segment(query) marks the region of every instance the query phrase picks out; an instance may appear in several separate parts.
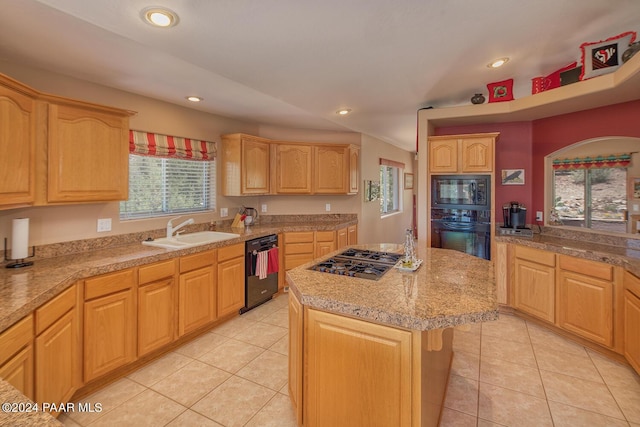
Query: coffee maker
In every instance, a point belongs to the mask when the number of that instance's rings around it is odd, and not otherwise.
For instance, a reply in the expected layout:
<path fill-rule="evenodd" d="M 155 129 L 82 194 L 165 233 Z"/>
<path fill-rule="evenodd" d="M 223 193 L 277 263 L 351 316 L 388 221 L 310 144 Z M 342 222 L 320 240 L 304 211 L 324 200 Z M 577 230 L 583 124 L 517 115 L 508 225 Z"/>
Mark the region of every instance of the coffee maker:
<path fill-rule="evenodd" d="M 526 214 L 527 210 L 524 205 L 516 201 L 511 201 L 510 203 L 503 205 L 503 212 L 504 228 L 519 229 L 526 229 Z"/>

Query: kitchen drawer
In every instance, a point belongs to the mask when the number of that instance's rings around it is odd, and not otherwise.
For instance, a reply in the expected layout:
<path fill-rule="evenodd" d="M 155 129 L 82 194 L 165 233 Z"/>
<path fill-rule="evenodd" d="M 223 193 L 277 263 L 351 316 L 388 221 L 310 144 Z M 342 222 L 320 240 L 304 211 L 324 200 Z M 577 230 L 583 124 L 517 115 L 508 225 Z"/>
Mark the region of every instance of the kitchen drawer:
<path fill-rule="evenodd" d="M 313 252 L 308 254 L 301 254 L 287 255 L 285 258 L 285 270 L 289 270 L 294 268 L 298 266 L 311 261 L 315 258 Z"/>
<path fill-rule="evenodd" d="M 29 315 L 5 331 L 0 336 L 0 366 L 8 360 L 16 353 L 32 341 L 33 337 L 33 316 Z"/>
<path fill-rule="evenodd" d="M 564 255 L 559 255 L 559 264 L 561 269 L 608 281 L 613 281 L 613 266 L 611 265 L 598 262 Z"/>
<path fill-rule="evenodd" d="M 285 245 L 285 255 L 288 256 L 294 254 L 308 254 L 312 257 L 315 250 L 314 243 L 290 243 Z"/>
<path fill-rule="evenodd" d="M 624 285 L 626 289 L 640 299 L 640 278 L 625 270 L 624 275 Z"/>
<path fill-rule="evenodd" d="M 133 269 L 129 269 L 90 278 L 85 280 L 84 291 L 84 297 L 85 301 L 113 293 L 133 287 L 135 283 L 135 278 Z"/>
<path fill-rule="evenodd" d="M 555 253 L 540 250 L 531 248 L 525 246 L 515 245 L 515 257 L 552 267 L 556 266 L 555 265 Z"/>
<path fill-rule="evenodd" d="M 290 232 L 284 234 L 284 244 L 297 243 L 314 243 L 314 231 L 309 232 Z"/>
<path fill-rule="evenodd" d="M 316 234 L 316 241 L 319 242 L 331 242 L 335 240 L 335 232 L 333 231 L 317 231 Z"/>
<path fill-rule="evenodd" d="M 245 246 L 244 242 L 239 244 L 236 244 L 219 248 L 218 249 L 218 262 L 222 262 L 230 259 L 239 257 L 244 256 Z"/>
<path fill-rule="evenodd" d="M 42 306 L 35 311 L 35 334 L 38 335 L 45 330 L 70 310 L 75 307 L 77 298 L 77 286 L 73 285 L 55 298 Z"/>
<path fill-rule="evenodd" d="M 181 257 L 179 263 L 180 261 L 180 273 L 182 273 L 193 270 L 212 265 L 216 263 L 216 249 L 208 251 L 191 255 Z"/>
<path fill-rule="evenodd" d="M 143 266 L 138 269 L 138 275 L 139 285 L 142 285 L 160 280 L 174 275 L 176 271 L 176 265 L 174 259 Z"/>

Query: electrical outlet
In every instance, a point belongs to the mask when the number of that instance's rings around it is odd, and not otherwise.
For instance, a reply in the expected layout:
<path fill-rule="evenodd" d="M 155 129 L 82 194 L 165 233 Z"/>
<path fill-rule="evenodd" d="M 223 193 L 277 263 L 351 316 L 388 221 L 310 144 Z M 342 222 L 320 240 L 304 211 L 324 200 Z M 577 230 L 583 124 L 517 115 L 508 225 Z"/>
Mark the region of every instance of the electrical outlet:
<path fill-rule="evenodd" d="M 267 211 L 267 204 L 262 204 L 261 207 L 261 213 L 266 213 Z"/>
<path fill-rule="evenodd" d="M 325 210 L 328 212 L 332 211 L 331 210 L 331 204 L 329 203 L 328 202 L 325 206 Z"/>
<path fill-rule="evenodd" d="M 634 212 L 638 212 L 640 209 L 639 205 L 637 204 L 633 204 L 633 210 Z"/>
<path fill-rule="evenodd" d="M 543 212 L 541 211 L 537 211 L 536 214 L 536 221 L 538 222 L 542 222 L 543 220 Z"/>
<path fill-rule="evenodd" d="M 104 218 L 102 219 L 98 219 L 97 222 L 97 232 L 106 232 L 111 231 L 112 227 L 112 219 L 110 218 Z"/>
<path fill-rule="evenodd" d="M 223 218 L 228 216 L 228 208 L 220 208 L 220 217 Z"/>

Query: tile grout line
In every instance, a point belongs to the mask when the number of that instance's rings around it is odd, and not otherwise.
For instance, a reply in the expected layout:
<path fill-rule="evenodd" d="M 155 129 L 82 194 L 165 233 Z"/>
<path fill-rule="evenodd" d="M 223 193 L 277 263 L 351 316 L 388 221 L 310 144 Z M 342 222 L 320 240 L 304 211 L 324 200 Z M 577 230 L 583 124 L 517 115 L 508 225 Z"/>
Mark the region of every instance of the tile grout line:
<path fill-rule="evenodd" d="M 605 379 L 597 365 L 594 361 L 592 356 L 588 349 L 585 349 L 589 358 L 589 359 L 602 379 L 605 386 L 612 397 L 624 419 L 629 425 L 631 421 L 627 417 L 627 416 L 623 410 L 615 396 L 611 390 L 609 383 Z M 613 418 L 615 417 L 610 417 Z"/>
<path fill-rule="evenodd" d="M 549 403 L 549 396 L 548 396 L 544 381 L 542 377 L 541 369 L 538 361 L 538 357 L 536 353 L 533 341 L 531 335 L 529 327 L 529 322 L 523 319 L 527 332 L 527 336 L 529 337 L 529 341 L 538 373 L 538 376 L 540 380 L 545 398 L 546 406 L 548 410 L 551 421 L 552 426 L 555 426 L 554 416 Z"/>

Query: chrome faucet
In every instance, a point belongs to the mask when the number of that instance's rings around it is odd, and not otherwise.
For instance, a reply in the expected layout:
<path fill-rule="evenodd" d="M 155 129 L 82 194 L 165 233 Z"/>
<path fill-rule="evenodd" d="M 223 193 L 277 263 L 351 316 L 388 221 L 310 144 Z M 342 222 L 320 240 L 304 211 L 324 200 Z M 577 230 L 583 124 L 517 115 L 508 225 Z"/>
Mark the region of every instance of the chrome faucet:
<path fill-rule="evenodd" d="M 181 228 L 187 225 L 195 223 L 193 218 L 191 218 L 183 222 L 175 227 L 173 227 L 172 221 L 181 217 L 182 216 L 178 216 L 170 219 L 167 224 L 167 239 L 172 238 L 174 233 Z"/>

